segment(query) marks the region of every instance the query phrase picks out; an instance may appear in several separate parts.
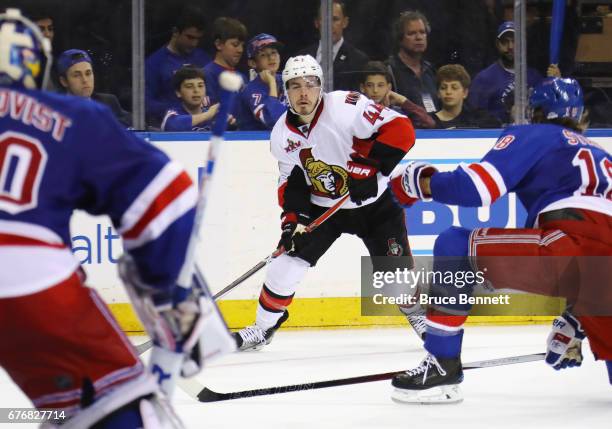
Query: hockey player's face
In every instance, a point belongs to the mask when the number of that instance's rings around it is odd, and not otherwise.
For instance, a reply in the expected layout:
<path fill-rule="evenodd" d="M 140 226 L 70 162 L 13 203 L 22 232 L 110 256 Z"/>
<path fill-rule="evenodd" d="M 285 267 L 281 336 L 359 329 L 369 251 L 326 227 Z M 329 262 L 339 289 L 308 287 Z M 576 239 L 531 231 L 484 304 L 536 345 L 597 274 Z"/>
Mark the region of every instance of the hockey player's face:
<path fill-rule="evenodd" d="M 236 38 L 231 38 L 223 42 L 218 40 L 216 43 L 217 53 L 226 64 L 231 67 L 236 67 L 240 61 L 244 51 L 244 42 Z"/>
<path fill-rule="evenodd" d="M 177 93 L 177 95 L 182 101 L 185 105 L 191 108 L 199 108 L 202 104 L 203 98 L 205 94 L 205 84 L 203 80 L 199 78 L 192 79 L 187 79 L 182 82 L 180 89 Z"/>
<path fill-rule="evenodd" d="M 361 92 L 369 98 L 378 104 L 382 104 L 385 96 L 391 88 L 391 86 L 383 75 L 371 75 L 366 78 L 365 82 L 361 84 Z"/>
<path fill-rule="evenodd" d="M 427 48 L 427 33 L 425 23 L 420 19 L 405 22 L 404 27 L 404 34 L 400 44 L 402 50 L 408 53 L 414 54 L 415 53 L 424 53 Z"/>
<path fill-rule="evenodd" d="M 264 70 L 268 70 L 274 74 L 277 73 L 280 66 L 280 56 L 277 48 L 267 47 L 262 49 L 257 52 L 252 60 L 255 69 L 259 72 Z"/>
<path fill-rule="evenodd" d="M 287 92 L 292 108 L 300 115 L 308 115 L 313 112 L 317 104 L 321 90 L 320 83 L 316 77 L 308 76 L 303 78 L 303 77 L 291 79 L 287 84 Z"/>
<path fill-rule="evenodd" d="M 174 45 L 179 54 L 183 55 L 187 55 L 191 53 L 199 44 L 203 36 L 203 32 L 195 27 L 190 27 L 174 34 Z"/>
<path fill-rule="evenodd" d="M 94 90 L 94 76 L 91 64 L 87 62 L 83 61 L 73 65 L 66 71 L 66 75 L 60 77 L 60 82 L 70 94 L 77 96 L 90 98 Z"/>
<path fill-rule="evenodd" d="M 468 96 L 468 90 L 464 88 L 462 84 L 458 81 L 442 81 L 439 86 L 438 94 L 441 101 L 445 109 L 453 108 L 457 106 L 461 106 L 462 107 L 464 99 Z"/>

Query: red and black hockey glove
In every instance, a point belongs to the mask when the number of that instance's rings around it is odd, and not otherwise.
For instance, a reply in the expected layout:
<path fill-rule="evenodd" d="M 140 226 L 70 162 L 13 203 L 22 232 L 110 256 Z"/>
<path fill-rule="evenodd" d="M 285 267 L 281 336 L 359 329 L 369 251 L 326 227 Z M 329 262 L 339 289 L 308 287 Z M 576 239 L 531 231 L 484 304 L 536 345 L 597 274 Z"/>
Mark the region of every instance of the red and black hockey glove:
<path fill-rule="evenodd" d="M 279 248 L 282 246 L 286 252 L 297 251 L 302 248 L 306 241 L 308 234 L 305 227 L 309 224 L 310 220 L 308 216 L 303 214 L 299 214 L 295 212 L 283 212 L 281 219 L 281 227 L 282 231 L 280 240 L 277 247 Z"/>
<path fill-rule="evenodd" d="M 348 185 L 350 197 L 351 201 L 359 205 L 365 200 L 376 196 L 378 192 L 377 173 L 380 167 L 380 163 L 375 160 L 363 157 L 356 153 L 350 154 L 351 160 L 347 162 L 347 169 L 349 174 Z"/>

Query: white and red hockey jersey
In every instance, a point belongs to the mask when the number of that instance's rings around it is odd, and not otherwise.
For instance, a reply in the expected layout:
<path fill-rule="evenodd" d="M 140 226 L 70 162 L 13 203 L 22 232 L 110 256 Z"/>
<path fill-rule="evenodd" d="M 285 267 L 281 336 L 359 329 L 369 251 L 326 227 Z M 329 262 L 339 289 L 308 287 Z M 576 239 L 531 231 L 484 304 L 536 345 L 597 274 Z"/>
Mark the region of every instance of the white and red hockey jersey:
<path fill-rule="evenodd" d="M 409 149 L 413 146 L 415 138 L 414 130 L 408 118 L 371 100 L 356 92 L 336 91 L 324 94 L 311 123 L 307 125 L 300 125 L 295 115 L 288 111 L 278 120 L 271 133 L 271 152 L 278 161 L 280 173 L 278 193 L 280 206 L 286 211 L 297 211 L 296 207 L 287 207 L 287 200 L 295 188 L 290 185 L 293 178 L 301 172 L 310 191 L 310 202 L 323 207 L 330 207 L 340 198 L 348 192 L 348 164 L 352 152 L 376 161 L 381 165 L 377 174 L 378 186 L 378 195 L 363 201 L 363 205 L 371 204 L 378 199 L 387 188 L 388 176 Z M 347 201 L 343 207 L 351 209 L 358 206 L 351 201 Z"/>

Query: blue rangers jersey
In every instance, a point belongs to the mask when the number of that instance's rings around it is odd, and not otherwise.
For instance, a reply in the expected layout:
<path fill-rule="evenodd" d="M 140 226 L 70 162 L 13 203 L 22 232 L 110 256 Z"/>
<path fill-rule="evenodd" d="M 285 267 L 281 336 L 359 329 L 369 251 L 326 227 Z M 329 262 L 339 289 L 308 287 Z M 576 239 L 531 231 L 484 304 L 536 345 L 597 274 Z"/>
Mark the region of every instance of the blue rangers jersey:
<path fill-rule="evenodd" d="M 466 206 L 488 206 L 507 192 L 514 192 L 528 212 L 526 227 L 533 227 L 539 213 L 563 208 L 581 208 L 612 215 L 612 156 L 601 147 L 578 132 L 554 124 L 534 124 L 508 127 L 504 130 L 494 146 L 480 162 L 468 165 L 462 164 L 455 171 L 436 173 L 431 178 L 431 190 L 433 199 L 446 204 Z"/>
<path fill-rule="evenodd" d="M 187 55 L 179 55 L 169 50 L 167 46 L 163 46 L 148 57 L 145 63 L 145 98 L 147 114 L 161 118 L 168 106 L 172 105 L 176 100 L 175 90 L 172 84 L 172 79 L 176 71 L 182 67 L 189 64 L 203 68 L 211 61 L 210 56 L 202 50 L 197 48 Z"/>
<path fill-rule="evenodd" d="M 192 125 L 192 114 L 187 111 L 182 104 L 181 104 L 173 108 L 167 110 L 162 121 L 161 127 L 162 131 L 210 131 L 214 120 L 214 118 L 208 121 L 204 121 L 195 125 Z M 211 107 L 207 106 L 202 108 L 202 112 L 206 112 Z"/>
<path fill-rule="evenodd" d="M 278 98 L 269 95 L 269 86 L 263 82 L 259 75 L 246 86 L 240 94 L 237 109 L 237 118 L 240 130 L 271 130 L 276 122 L 287 109 L 288 103 L 280 74 L 276 74 L 276 80 L 279 96 Z"/>
<path fill-rule="evenodd" d="M 244 82 L 246 81 L 244 74 L 235 69 L 226 68 L 212 61 L 203 68 L 205 76 L 206 93 L 210 99 L 210 105 L 220 102 L 219 101 L 221 90 L 219 79 L 220 74 L 225 71 L 229 71 L 234 72 L 240 75 Z"/>
<path fill-rule="evenodd" d="M 75 209 L 82 209 L 93 215 L 107 214 L 123 238 L 124 248 L 133 255 L 144 281 L 166 292 L 173 287 L 185 257 L 186 247 L 193 223 L 196 189 L 186 172 L 156 148 L 124 130 L 107 107 L 85 99 L 37 91 L 0 88 L 0 297 L 22 296 L 44 290 L 69 277 L 79 265 L 71 250 L 70 218 Z"/>

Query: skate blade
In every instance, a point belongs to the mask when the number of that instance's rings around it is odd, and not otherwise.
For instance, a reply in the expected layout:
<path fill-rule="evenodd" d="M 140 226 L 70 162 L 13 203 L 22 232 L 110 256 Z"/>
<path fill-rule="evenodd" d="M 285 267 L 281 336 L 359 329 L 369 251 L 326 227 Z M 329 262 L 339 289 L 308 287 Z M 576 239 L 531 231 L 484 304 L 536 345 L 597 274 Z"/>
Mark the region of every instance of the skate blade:
<path fill-rule="evenodd" d="M 463 396 L 460 388 L 458 384 L 454 385 L 448 385 L 432 387 L 432 388 L 424 390 L 411 390 L 395 388 L 392 393 L 391 397 L 394 402 L 405 404 L 421 404 L 425 405 L 434 404 L 454 404 L 463 401 Z"/>
<path fill-rule="evenodd" d="M 251 352 L 258 351 L 265 347 L 267 344 L 266 342 L 262 342 L 254 345 L 252 345 L 246 348 L 239 348 L 238 351 L 241 352 Z"/>

